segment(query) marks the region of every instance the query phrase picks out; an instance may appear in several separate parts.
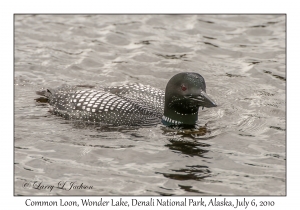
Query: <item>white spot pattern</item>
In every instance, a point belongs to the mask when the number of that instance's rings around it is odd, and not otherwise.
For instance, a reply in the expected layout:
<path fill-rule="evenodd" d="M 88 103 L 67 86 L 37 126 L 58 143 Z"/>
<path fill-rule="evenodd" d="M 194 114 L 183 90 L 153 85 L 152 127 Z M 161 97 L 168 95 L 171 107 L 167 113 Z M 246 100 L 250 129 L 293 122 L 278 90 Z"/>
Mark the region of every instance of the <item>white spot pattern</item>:
<path fill-rule="evenodd" d="M 162 116 L 164 101 L 164 95 L 163 91 L 151 87 L 138 84 L 129 84 L 127 85 L 108 88 L 79 90 L 73 87 L 67 86 L 60 88 L 52 97 L 50 103 L 53 107 L 53 112 L 68 119 L 81 120 L 88 122 L 96 122 L 117 125 L 147 125 L 159 123 Z"/>

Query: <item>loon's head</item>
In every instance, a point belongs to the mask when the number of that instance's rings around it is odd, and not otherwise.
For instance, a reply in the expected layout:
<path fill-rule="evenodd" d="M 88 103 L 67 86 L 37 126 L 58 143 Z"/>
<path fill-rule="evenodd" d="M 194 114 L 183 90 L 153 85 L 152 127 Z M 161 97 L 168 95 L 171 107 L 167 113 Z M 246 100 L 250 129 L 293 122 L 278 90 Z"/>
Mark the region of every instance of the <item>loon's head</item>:
<path fill-rule="evenodd" d="M 186 72 L 177 74 L 170 79 L 166 87 L 165 96 L 165 103 L 163 121 L 164 125 L 195 125 L 198 118 L 198 111 L 199 107 L 205 107 L 209 108 L 212 107 L 216 107 L 217 105 L 206 93 L 206 86 L 204 78 L 198 73 L 192 73 Z"/>

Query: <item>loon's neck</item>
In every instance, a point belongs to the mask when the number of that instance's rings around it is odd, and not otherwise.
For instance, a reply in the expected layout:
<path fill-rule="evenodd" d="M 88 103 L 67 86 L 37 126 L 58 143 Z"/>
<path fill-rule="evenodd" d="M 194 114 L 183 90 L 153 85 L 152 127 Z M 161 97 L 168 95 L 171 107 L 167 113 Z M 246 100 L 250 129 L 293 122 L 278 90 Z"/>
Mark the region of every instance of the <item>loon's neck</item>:
<path fill-rule="evenodd" d="M 183 114 L 185 113 L 180 113 L 175 110 L 171 109 L 166 109 L 166 107 L 164 111 L 164 115 L 162 118 L 162 123 L 165 125 L 195 125 L 198 119 L 198 109 L 193 113 Z"/>

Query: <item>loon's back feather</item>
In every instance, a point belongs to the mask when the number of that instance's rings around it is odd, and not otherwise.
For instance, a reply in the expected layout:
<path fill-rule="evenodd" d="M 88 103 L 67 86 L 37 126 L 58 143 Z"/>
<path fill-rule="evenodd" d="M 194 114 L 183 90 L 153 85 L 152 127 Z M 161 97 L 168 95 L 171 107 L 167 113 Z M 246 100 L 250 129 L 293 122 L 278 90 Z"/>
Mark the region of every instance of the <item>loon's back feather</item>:
<path fill-rule="evenodd" d="M 59 115 L 67 119 L 85 121 L 93 123 L 100 123 L 112 125 L 148 126 L 156 124 L 160 122 L 160 116 L 162 115 L 162 111 L 158 112 L 154 109 L 148 108 L 138 100 L 134 101 L 134 94 L 129 94 L 130 88 L 136 86 L 129 86 L 127 94 L 128 94 L 128 98 L 125 96 L 121 96 L 112 92 L 116 92 L 116 87 L 109 90 L 104 88 L 96 89 L 81 89 L 76 87 L 66 86 L 61 86 L 63 87 L 53 90 L 47 90 L 44 95 L 49 99 L 49 104 L 53 106 L 52 112 L 57 115 Z"/>
<path fill-rule="evenodd" d="M 138 83 L 129 83 L 131 84 L 121 85 L 122 86 L 108 87 L 104 88 L 104 90 L 116 95 L 120 97 L 133 103 L 138 104 L 146 109 L 154 115 L 160 118 L 162 117 L 163 113 L 165 97 L 165 93 L 161 90 L 150 86 L 149 85 L 145 85 Z"/>

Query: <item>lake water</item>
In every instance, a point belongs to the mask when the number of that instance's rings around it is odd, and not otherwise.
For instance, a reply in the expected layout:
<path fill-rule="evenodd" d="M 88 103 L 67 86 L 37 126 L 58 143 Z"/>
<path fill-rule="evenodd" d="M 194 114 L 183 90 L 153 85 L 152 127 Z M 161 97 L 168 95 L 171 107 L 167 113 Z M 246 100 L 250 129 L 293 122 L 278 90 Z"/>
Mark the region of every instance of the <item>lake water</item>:
<path fill-rule="evenodd" d="M 15 15 L 14 82 L 14 195 L 286 195 L 286 15 Z M 169 79 L 177 73 L 185 71 L 200 73 L 206 80 L 207 92 L 217 103 L 219 107 L 201 110 L 199 114 L 199 125 L 206 126 L 206 131 L 197 135 L 171 131 L 162 125 L 145 128 L 132 129 L 122 128 L 96 128 L 92 126 L 80 126 L 49 113 L 49 105 L 37 103 L 35 91 L 50 87 L 57 87 L 64 84 L 73 85 L 85 85 L 108 86 L 137 82 L 164 90 Z M 89 187 L 85 189 L 62 190 L 59 186 L 70 186 L 71 182 Z M 49 186 L 55 186 L 51 191 Z"/>

